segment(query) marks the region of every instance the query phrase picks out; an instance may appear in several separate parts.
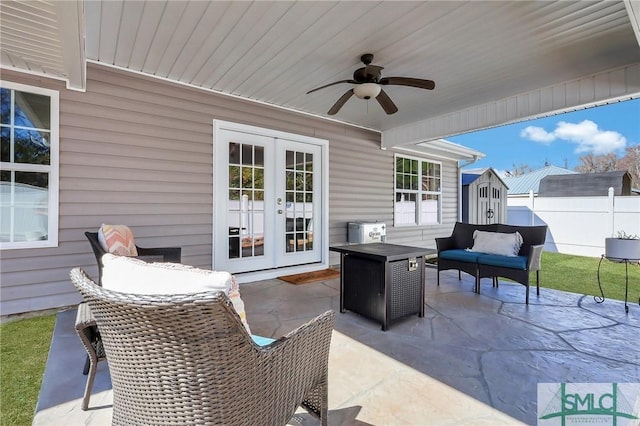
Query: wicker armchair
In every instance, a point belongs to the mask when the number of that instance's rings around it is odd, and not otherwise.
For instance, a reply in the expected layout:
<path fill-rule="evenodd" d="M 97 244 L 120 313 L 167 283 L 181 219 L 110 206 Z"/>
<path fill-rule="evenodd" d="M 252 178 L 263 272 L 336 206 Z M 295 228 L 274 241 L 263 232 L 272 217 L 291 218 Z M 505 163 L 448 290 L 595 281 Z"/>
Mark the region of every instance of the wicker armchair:
<path fill-rule="evenodd" d="M 225 293 L 204 293 L 168 296 L 145 296 L 113 292 L 97 286 L 80 268 L 71 271 L 71 279 L 90 306 L 102 335 L 104 348 L 108 358 L 113 388 L 113 424 L 182 424 L 271 425 L 286 424 L 300 405 L 320 418 L 323 425 L 327 424 L 328 385 L 327 381 L 329 348 L 335 313 L 328 311 L 267 346 L 259 346 L 253 342 Z"/>
<path fill-rule="evenodd" d="M 83 369 L 83 374 L 88 376 L 84 396 L 81 407 L 83 410 L 87 410 L 98 362 L 106 359 L 102 344 L 101 337 L 90 310 L 88 306 L 81 302 L 78 308 L 75 326 L 77 332 L 83 342 L 90 342 L 90 347 L 85 345 L 87 348 L 87 357 Z M 138 258 L 149 261 L 170 262 L 181 263 L 181 247 L 144 248 L 136 246 L 139 254 Z M 85 232 L 96 258 L 98 269 L 98 282 L 101 286 L 102 278 L 102 271 L 103 267 L 101 259 L 106 252 L 98 241 L 98 232 Z"/>

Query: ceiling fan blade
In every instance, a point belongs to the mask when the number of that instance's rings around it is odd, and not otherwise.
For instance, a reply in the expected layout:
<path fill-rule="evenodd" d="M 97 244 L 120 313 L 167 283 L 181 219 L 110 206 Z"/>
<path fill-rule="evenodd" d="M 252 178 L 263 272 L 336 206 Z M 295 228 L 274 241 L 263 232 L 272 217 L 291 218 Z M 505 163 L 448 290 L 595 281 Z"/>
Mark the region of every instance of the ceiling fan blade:
<path fill-rule="evenodd" d="M 323 86 L 319 87 L 318 87 L 307 92 L 306 93 L 306 94 L 310 94 L 311 93 L 330 86 L 343 83 L 348 83 L 357 84 L 357 82 L 353 80 L 349 79 L 351 80 L 344 80 L 333 82 Z"/>
<path fill-rule="evenodd" d="M 388 77 L 382 78 L 379 82 L 379 84 L 384 85 L 397 85 L 415 87 L 429 90 L 433 90 L 435 87 L 434 81 L 430 80 L 414 78 L 400 77 Z"/>
<path fill-rule="evenodd" d="M 351 97 L 354 93 L 352 88 L 342 95 L 342 97 L 338 99 L 338 100 L 331 108 L 328 112 L 328 115 L 335 115 L 342 107 Z"/>
<path fill-rule="evenodd" d="M 388 115 L 394 114 L 398 111 L 397 107 L 384 90 L 381 90 L 379 94 L 376 99 L 381 106 Z"/>

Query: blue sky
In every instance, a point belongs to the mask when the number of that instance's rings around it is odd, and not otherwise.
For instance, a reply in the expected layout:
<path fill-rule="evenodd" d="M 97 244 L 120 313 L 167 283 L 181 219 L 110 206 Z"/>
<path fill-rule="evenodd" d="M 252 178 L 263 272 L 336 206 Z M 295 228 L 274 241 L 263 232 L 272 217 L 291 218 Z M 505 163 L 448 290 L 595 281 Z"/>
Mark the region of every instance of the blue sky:
<path fill-rule="evenodd" d="M 640 99 L 636 99 L 583 110 L 514 124 L 457 136 L 447 137 L 446 140 L 478 150 L 487 156 L 468 168 L 492 167 L 499 172 L 512 169 L 514 166 L 527 165 L 534 170 L 544 167 L 545 162 L 560 167 L 566 167 L 572 170 L 580 164 L 579 158 L 591 152 L 597 155 L 616 152 L 619 157 L 624 155 L 624 147 L 640 144 Z"/>

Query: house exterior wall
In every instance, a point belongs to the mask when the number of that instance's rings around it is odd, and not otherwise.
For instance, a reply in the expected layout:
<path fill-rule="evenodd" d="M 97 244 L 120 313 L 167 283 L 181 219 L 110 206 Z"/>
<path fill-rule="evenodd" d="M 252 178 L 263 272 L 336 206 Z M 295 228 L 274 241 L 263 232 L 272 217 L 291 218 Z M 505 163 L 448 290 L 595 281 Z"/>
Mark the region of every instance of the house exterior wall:
<path fill-rule="evenodd" d="M 60 157 L 59 246 L 54 248 L 5 250 L 0 253 L 0 311 L 2 315 L 53 308 L 77 303 L 81 298 L 68 279 L 70 268 L 81 267 L 94 277 L 98 274 L 95 259 L 83 232 L 98 229 L 101 223 L 127 224 L 131 227 L 139 246 L 182 246 L 183 263 L 211 269 L 212 256 L 213 172 L 213 119 L 226 120 L 316 137 L 329 140 L 329 245 L 344 244 L 347 240 L 347 221 L 380 219 L 388 224 L 387 242 L 435 247 L 434 237 L 449 235 L 457 216 L 457 165 L 455 161 L 443 162 L 442 225 L 426 227 L 393 228 L 394 168 L 394 150 L 380 150 L 380 134 L 370 131 L 246 101 L 92 64 L 87 70 L 87 89 L 85 93 L 67 90 L 62 82 L 2 69 L 2 80 L 58 90 L 60 94 Z M 332 252 L 329 264 L 339 264 L 338 255 Z"/>

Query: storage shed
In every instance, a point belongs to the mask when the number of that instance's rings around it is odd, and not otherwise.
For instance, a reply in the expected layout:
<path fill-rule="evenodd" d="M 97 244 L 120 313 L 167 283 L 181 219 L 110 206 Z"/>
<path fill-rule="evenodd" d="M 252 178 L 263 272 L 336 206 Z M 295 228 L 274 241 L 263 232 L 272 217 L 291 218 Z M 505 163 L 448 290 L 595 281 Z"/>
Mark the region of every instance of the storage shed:
<path fill-rule="evenodd" d="M 610 187 L 614 189 L 614 196 L 626 196 L 633 195 L 631 185 L 631 176 L 629 172 L 625 171 L 611 171 L 613 172 L 593 173 L 585 173 L 547 176 L 540 181 L 538 195 L 542 197 L 601 196 L 606 196 Z"/>
<path fill-rule="evenodd" d="M 461 204 L 462 210 L 462 221 L 466 223 L 479 224 L 502 223 L 507 223 L 507 196 L 508 188 L 504 182 L 492 167 L 485 169 L 479 169 L 467 170 L 462 173 L 462 200 Z"/>

